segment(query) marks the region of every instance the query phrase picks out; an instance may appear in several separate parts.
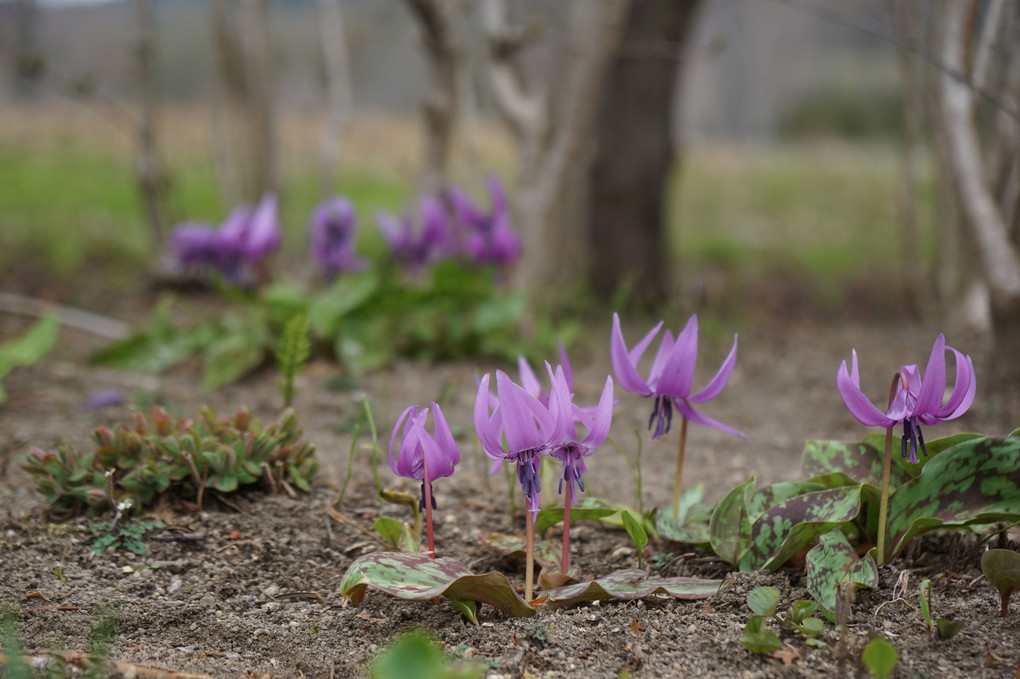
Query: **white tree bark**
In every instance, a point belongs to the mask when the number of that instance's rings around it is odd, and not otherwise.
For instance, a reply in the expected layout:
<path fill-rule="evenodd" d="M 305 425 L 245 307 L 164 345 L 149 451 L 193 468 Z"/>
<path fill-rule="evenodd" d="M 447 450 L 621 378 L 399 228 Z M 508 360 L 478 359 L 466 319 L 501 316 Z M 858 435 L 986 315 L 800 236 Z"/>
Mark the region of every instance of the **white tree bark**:
<path fill-rule="evenodd" d="M 573 2 L 569 9 L 569 43 L 563 53 L 563 77 L 547 84 L 543 92 L 526 82 L 518 60 L 521 46 L 520 33 L 509 25 L 507 8 L 502 0 L 485 0 L 485 19 L 489 42 L 488 73 L 498 107 L 520 143 L 516 204 L 517 223 L 522 236 L 523 255 L 514 277 L 515 288 L 537 291 L 553 283 L 569 268 L 572 245 L 566 235 L 569 230 L 563 208 L 570 197 L 573 172 L 582 167 L 585 152 L 589 149 L 606 71 L 623 30 L 629 0 L 607 0 L 603 2 Z"/>
<path fill-rule="evenodd" d="M 332 192 L 337 166 L 341 155 L 344 132 L 353 115 L 354 108 L 352 84 L 340 0 L 317 0 L 319 29 L 325 76 L 325 86 L 327 105 L 326 119 L 323 128 L 320 156 L 320 191 L 324 197 Z"/>
<path fill-rule="evenodd" d="M 1009 238 L 1007 224 L 986 178 L 980 142 L 974 117 L 973 91 L 961 79 L 966 72 L 966 33 L 972 1 L 954 0 L 945 4 L 946 19 L 942 55 L 945 66 L 954 73 L 943 73 L 941 85 L 941 112 L 948 149 L 955 171 L 960 202 L 977 244 L 995 307 L 1008 309 L 1020 303 L 1020 254 Z"/>

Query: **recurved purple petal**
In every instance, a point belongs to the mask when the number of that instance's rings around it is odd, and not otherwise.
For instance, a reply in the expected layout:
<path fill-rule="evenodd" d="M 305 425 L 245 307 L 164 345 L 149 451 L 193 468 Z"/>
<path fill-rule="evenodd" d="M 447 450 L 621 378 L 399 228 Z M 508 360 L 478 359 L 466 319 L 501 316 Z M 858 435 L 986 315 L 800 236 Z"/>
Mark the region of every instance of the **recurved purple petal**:
<path fill-rule="evenodd" d="M 480 380 L 473 411 L 475 428 L 483 447 L 483 451 L 489 456 L 495 459 L 502 459 L 506 458 L 506 452 L 502 446 L 499 428 L 494 421 L 496 416 L 489 417 L 489 403 L 491 396 L 489 389 L 490 374 L 486 373 Z"/>
<path fill-rule="evenodd" d="M 650 377 L 650 382 L 654 384 L 657 393 L 680 398 L 687 398 L 691 392 L 695 370 L 698 347 L 698 323 L 696 315 L 692 315 L 684 328 L 677 337 L 657 384 L 654 376 Z"/>
<path fill-rule="evenodd" d="M 662 325 L 661 321 L 635 347 L 633 352 L 628 352 L 622 334 L 618 314 L 614 312 L 611 336 L 611 359 L 614 372 L 620 384 L 626 390 L 646 396 L 651 394 L 651 389 L 638 372 L 636 366 L 644 350 L 652 340 Z"/>
<path fill-rule="evenodd" d="M 514 382 L 502 371 L 497 371 L 497 393 L 499 400 L 504 434 L 510 454 L 514 454 L 524 451 L 536 451 L 545 448 L 555 431 L 555 421 L 547 409 L 535 398 Z"/>
<path fill-rule="evenodd" d="M 524 357 L 519 355 L 518 358 L 518 369 L 520 376 L 520 385 L 529 393 L 541 401 L 544 389 L 530 365 Z"/>
<path fill-rule="evenodd" d="M 402 446 L 398 450 L 398 456 L 394 459 L 394 446 L 397 438 L 400 433 L 402 424 L 409 417 L 413 420 L 419 411 L 415 404 L 405 409 L 398 418 L 392 432 L 389 447 L 389 461 L 392 471 L 399 476 L 409 476 L 409 468 L 401 458 L 400 453 Z M 403 436 L 401 435 L 402 444 L 406 434 L 406 430 Z"/>
<path fill-rule="evenodd" d="M 851 413 L 858 421 L 867 426 L 889 427 L 896 423 L 875 407 L 873 403 L 864 395 L 859 386 L 859 376 L 855 349 L 853 355 L 853 373 L 848 373 L 845 360 L 842 362 L 837 372 L 837 387 L 847 407 Z"/>
<path fill-rule="evenodd" d="M 740 431 L 706 416 L 695 410 L 684 399 L 672 399 L 674 405 L 680 414 L 684 416 L 689 422 L 705 425 L 736 436 L 746 440 L 746 435 Z"/>
<path fill-rule="evenodd" d="M 957 418 L 966 412 L 973 403 L 976 393 L 976 377 L 971 358 L 951 347 L 946 348 L 954 352 L 956 367 L 956 376 L 953 390 L 947 403 L 939 409 L 937 416 L 941 420 L 949 420 Z"/>
<path fill-rule="evenodd" d="M 570 390 L 566 382 L 565 376 L 561 366 L 557 366 L 555 373 L 547 361 L 545 364 L 550 378 L 551 387 L 549 399 L 549 410 L 555 421 L 554 432 L 550 438 L 552 442 L 558 444 L 567 441 L 576 441 L 576 435 L 574 423 L 574 408 Z"/>
<path fill-rule="evenodd" d="M 611 428 L 613 405 L 613 384 L 611 376 L 607 376 L 606 382 L 593 418 L 588 434 L 581 443 L 587 450 L 592 450 L 601 446 L 608 436 Z"/>
<path fill-rule="evenodd" d="M 453 467 L 458 464 L 460 459 L 459 450 L 449 425 L 444 415 L 439 406 L 435 402 L 431 402 L 430 405 L 433 417 L 434 429 L 434 438 L 443 453 L 445 459 L 449 461 L 450 472 L 446 476 L 452 473 Z"/>
<path fill-rule="evenodd" d="M 675 344 L 673 336 L 671 331 L 667 329 L 664 333 L 657 350 L 649 373 L 648 384 L 651 389 L 654 393 L 661 393 L 659 385 L 673 351 Z"/>
<path fill-rule="evenodd" d="M 923 376 L 921 385 L 913 411 L 912 415 L 933 415 L 937 413 L 942 405 L 942 401 L 946 386 L 945 345 L 945 339 L 943 334 L 939 334 L 935 341 Z"/>
<path fill-rule="evenodd" d="M 487 186 L 490 198 L 490 204 L 493 216 L 507 211 L 507 201 L 505 191 L 499 176 L 495 174 L 490 174 L 487 178 Z"/>
<path fill-rule="evenodd" d="M 730 352 L 717 373 L 707 385 L 701 390 L 688 398 L 688 401 L 695 403 L 703 403 L 716 397 L 722 390 L 728 382 L 733 372 L 737 355 L 738 343 L 737 335 L 735 335 L 733 345 Z"/>

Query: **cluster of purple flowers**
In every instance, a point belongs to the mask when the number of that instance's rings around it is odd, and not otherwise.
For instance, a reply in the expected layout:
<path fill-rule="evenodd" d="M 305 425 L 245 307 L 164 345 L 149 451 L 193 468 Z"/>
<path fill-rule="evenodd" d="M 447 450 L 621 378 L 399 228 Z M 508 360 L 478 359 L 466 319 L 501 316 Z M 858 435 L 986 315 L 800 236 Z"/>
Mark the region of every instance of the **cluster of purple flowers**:
<path fill-rule="evenodd" d="M 409 267 L 417 267 L 444 259 L 465 257 L 478 264 L 490 264 L 503 267 L 513 264 L 521 255 L 521 242 L 512 227 L 505 193 L 498 176 L 492 175 L 487 180 L 491 209 L 487 212 L 473 203 L 462 188 L 454 185 L 441 194 L 424 196 L 419 201 L 416 215 L 406 211 L 401 219 L 383 212 L 377 215 L 377 223 L 394 256 Z"/>
<path fill-rule="evenodd" d="M 487 179 L 491 205 L 489 212 L 474 204 L 462 188 L 455 186 L 440 194 L 424 196 L 419 201 L 416 214 L 407 211 L 401 219 L 385 213 L 377 214 L 377 224 L 394 257 L 411 268 L 450 258 L 465 257 L 476 263 L 503 267 L 513 264 L 521 254 L 520 240 L 512 228 L 505 192 L 498 178 L 493 175 Z M 268 193 L 256 207 L 240 204 L 217 229 L 204 223 L 186 222 L 176 226 L 171 237 L 171 245 L 181 268 L 191 272 L 215 272 L 231 283 L 248 286 L 256 282 L 264 260 L 280 247 L 281 233 L 276 197 Z M 358 219 L 353 203 L 340 195 L 325 200 L 314 208 L 308 228 L 308 256 L 328 281 L 345 272 L 362 269 L 368 264 L 355 253 Z"/>
<path fill-rule="evenodd" d="M 207 224 L 188 222 L 177 225 L 171 236 L 171 244 L 181 268 L 191 271 L 212 271 L 220 274 L 229 282 L 240 285 L 250 285 L 255 282 L 266 258 L 278 250 L 281 240 L 281 232 L 276 198 L 274 194 L 266 194 L 257 206 L 241 205 L 234 208 L 218 229 Z"/>

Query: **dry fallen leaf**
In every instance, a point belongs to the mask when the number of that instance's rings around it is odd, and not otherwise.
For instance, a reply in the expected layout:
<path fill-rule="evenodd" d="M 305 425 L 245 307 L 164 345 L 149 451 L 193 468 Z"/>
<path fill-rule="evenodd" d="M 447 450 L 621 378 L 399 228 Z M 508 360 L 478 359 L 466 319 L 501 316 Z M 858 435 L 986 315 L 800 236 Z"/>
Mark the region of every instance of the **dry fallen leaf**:
<path fill-rule="evenodd" d="M 644 631 L 645 631 L 646 627 L 640 627 L 636 620 L 632 620 L 632 622 L 630 625 L 631 630 L 637 635 Z"/>
<path fill-rule="evenodd" d="M 801 658 L 799 651 L 789 643 L 787 643 L 785 648 L 774 651 L 772 656 L 782 661 L 785 668 L 792 665 L 793 661 Z"/>

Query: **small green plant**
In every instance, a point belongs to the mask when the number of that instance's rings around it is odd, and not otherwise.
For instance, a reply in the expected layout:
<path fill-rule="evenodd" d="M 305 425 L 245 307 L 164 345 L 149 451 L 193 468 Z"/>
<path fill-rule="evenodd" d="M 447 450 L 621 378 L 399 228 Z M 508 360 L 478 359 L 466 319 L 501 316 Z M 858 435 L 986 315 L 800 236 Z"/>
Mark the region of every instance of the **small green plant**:
<path fill-rule="evenodd" d="M 144 555 L 148 553 L 148 548 L 144 540 L 144 535 L 149 531 L 164 527 L 159 520 L 141 520 L 139 521 L 102 521 L 92 524 L 87 528 L 88 532 L 94 535 L 91 548 L 94 553 L 100 554 L 111 548 L 116 549 L 123 548 L 138 555 Z"/>
<path fill-rule="evenodd" d="M 20 638 L 18 626 L 18 614 L 15 608 L 5 603 L 0 606 L 0 649 L 6 657 L 6 663 L 2 666 L 3 676 L 7 679 L 29 679 L 33 676 L 31 670 L 23 657 L 24 650 Z"/>
<path fill-rule="evenodd" d="M 643 568 L 643 556 L 644 550 L 648 543 L 648 536 L 641 522 L 632 515 L 630 511 L 624 510 L 622 513 L 622 519 L 624 528 L 633 541 L 637 551 L 639 568 Z"/>
<path fill-rule="evenodd" d="M 27 367 L 39 362 L 50 350 L 55 343 L 58 335 L 59 325 L 55 316 L 46 316 L 37 322 L 22 335 L 12 340 L 0 344 L 0 382 L 16 367 Z M 4 402 L 8 396 L 0 383 L 0 404 Z"/>
<path fill-rule="evenodd" d="M 869 674 L 877 679 L 884 679 L 889 676 L 899 661 L 899 653 L 891 643 L 882 637 L 876 635 L 868 642 L 863 651 L 860 658 L 862 664 Z"/>
<path fill-rule="evenodd" d="M 370 679 L 472 679 L 483 676 L 485 667 L 474 663 L 452 662 L 438 645 L 422 632 L 414 631 L 396 638 L 369 666 Z"/>
<path fill-rule="evenodd" d="M 777 588 L 761 586 L 754 589 L 748 594 L 747 605 L 754 614 L 746 626 L 740 642 L 753 653 L 766 654 L 781 646 L 779 635 L 764 627 L 765 618 L 774 617 L 784 629 L 809 636 L 808 642 L 817 642 L 813 637 L 821 632 L 824 624 L 822 620 L 813 616 L 820 606 L 815 602 L 803 600 L 794 601 L 788 612 L 782 616 L 777 615 L 780 593 Z M 818 642 L 809 645 L 819 646 Z"/>
<path fill-rule="evenodd" d="M 294 379 L 301 371 L 310 356 L 309 325 L 307 318 L 304 314 L 298 313 L 287 322 L 275 354 L 281 377 L 278 388 L 284 402 L 284 408 L 290 408 L 292 404 L 295 393 Z"/>
<path fill-rule="evenodd" d="M 135 412 L 133 426 L 97 427 L 93 434 L 94 451 L 81 453 L 65 443 L 54 453 L 34 448 L 23 466 L 45 497 L 51 513 L 68 514 L 86 509 L 90 511 L 115 510 L 119 516 L 139 512 L 163 494 L 194 501 L 201 507 L 207 489 L 227 494 L 260 481 L 277 492 L 294 492 L 293 487 L 306 491 L 319 466 L 311 443 L 301 441 L 296 415 L 288 409 L 279 423 L 265 425 L 244 408 L 232 417 L 220 420 L 212 408 L 202 408 L 196 421 L 176 417 L 155 405 L 147 416 Z"/>
<path fill-rule="evenodd" d="M 1010 598 L 1013 592 L 1020 590 L 1020 553 L 1002 549 L 987 550 L 982 557 L 981 564 L 982 570 L 989 583 L 999 592 L 1001 599 L 1001 617 L 1006 617 Z"/>
<path fill-rule="evenodd" d="M 930 579 L 925 579 L 919 585 L 919 599 L 921 614 L 927 628 L 929 637 L 934 629 L 939 640 L 947 640 L 952 638 L 961 631 L 964 625 L 963 621 L 954 621 L 944 618 L 933 620 L 931 612 L 931 591 L 932 583 Z"/>

